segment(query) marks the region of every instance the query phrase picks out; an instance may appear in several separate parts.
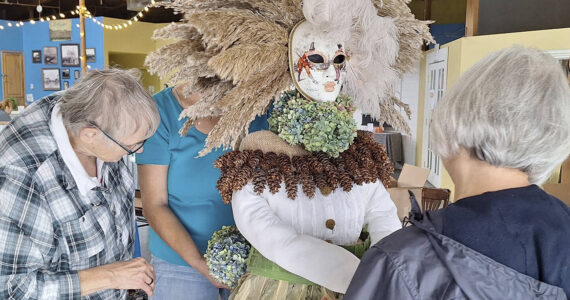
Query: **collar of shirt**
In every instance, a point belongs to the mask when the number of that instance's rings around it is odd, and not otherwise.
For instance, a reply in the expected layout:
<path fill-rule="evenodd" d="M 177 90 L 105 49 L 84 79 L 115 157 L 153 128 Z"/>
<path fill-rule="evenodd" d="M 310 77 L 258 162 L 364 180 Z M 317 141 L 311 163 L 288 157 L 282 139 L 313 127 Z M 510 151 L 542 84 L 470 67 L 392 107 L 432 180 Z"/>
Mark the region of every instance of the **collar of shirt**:
<path fill-rule="evenodd" d="M 97 158 L 97 177 L 92 177 L 88 175 L 72 147 L 69 138 L 67 131 L 64 125 L 62 117 L 60 113 L 60 103 L 57 103 L 54 107 L 51 114 L 50 129 L 55 140 L 64 162 L 70 171 L 80 192 L 83 196 L 87 195 L 88 191 L 96 187 L 101 186 L 102 172 L 103 161 Z"/>

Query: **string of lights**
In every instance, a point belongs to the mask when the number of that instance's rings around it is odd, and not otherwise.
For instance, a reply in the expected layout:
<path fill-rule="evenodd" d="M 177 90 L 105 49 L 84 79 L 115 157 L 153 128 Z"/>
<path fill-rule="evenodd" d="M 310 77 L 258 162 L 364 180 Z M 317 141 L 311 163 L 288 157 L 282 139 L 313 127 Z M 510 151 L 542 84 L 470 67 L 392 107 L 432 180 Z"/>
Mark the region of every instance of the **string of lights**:
<path fill-rule="evenodd" d="M 152 0 L 149 4 L 145 5 L 143 9 L 140 11 L 133 17 L 120 24 L 115 24 L 111 25 L 105 24 L 92 15 L 90 11 L 85 7 L 77 6 L 75 10 L 70 11 L 66 13 L 61 13 L 39 18 L 33 19 L 29 19 L 28 22 L 33 25 L 39 22 L 48 22 L 59 19 L 64 19 L 67 17 L 79 16 L 83 14 L 84 18 L 89 18 L 95 23 L 105 29 L 110 30 L 119 30 L 124 29 L 130 26 L 134 23 L 139 21 L 143 19 L 145 14 L 153 7 L 156 5 L 157 1 L 156 0 Z M 0 24 L 0 30 L 2 30 L 13 27 L 20 27 L 25 25 L 24 21 L 8 21 L 5 26 Z"/>

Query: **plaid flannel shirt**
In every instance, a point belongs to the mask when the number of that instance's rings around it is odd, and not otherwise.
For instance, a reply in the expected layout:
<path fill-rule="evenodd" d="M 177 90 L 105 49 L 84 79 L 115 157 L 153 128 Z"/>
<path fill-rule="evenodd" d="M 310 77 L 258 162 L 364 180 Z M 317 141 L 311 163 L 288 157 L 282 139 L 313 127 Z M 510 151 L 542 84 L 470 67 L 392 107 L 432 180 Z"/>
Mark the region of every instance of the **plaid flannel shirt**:
<path fill-rule="evenodd" d="M 69 170 L 63 161 L 49 127 L 51 112 L 60 96 L 52 95 L 39 100 L 29 107 L 0 133 L 0 299 L 80 299 L 80 284 L 77 271 L 132 258 L 134 245 L 134 195 L 135 185 L 132 175 L 122 160 L 117 163 L 105 163 L 102 170 L 103 184 L 82 197 Z M 105 290 L 88 295 L 83 299 L 125 299 L 126 290 Z"/>

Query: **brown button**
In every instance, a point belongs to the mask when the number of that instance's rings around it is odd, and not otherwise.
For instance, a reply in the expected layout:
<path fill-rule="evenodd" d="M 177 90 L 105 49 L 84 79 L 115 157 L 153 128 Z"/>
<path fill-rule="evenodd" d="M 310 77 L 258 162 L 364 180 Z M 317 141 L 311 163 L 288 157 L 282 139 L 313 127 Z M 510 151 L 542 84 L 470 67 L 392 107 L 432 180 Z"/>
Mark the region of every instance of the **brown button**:
<path fill-rule="evenodd" d="M 329 196 L 327 195 L 331 194 L 332 190 L 329 186 L 324 186 L 324 187 L 320 189 L 322 195 L 325 196 Z"/>
<path fill-rule="evenodd" d="M 328 219 L 326 222 L 326 227 L 331 230 L 333 230 L 335 226 L 335 221 L 332 219 Z"/>

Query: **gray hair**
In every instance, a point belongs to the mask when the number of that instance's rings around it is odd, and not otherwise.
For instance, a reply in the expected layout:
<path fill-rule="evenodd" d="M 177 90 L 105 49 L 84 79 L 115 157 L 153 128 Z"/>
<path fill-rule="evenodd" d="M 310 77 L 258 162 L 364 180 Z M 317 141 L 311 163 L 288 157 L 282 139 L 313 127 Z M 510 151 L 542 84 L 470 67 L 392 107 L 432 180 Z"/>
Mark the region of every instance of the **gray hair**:
<path fill-rule="evenodd" d="M 433 149 L 444 158 L 449 158 L 456 154 L 461 147 L 467 150 L 473 157 L 497 167 L 516 168 L 528 174 L 530 183 L 540 184 L 545 181 L 556 167 L 570 154 L 570 88 L 560 66 L 553 57 L 536 49 L 515 46 L 489 54 L 464 73 L 446 94 L 433 113 L 431 130 Z"/>
<path fill-rule="evenodd" d="M 106 69 L 89 71 L 71 87 L 61 94 L 61 112 L 64 124 L 73 134 L 78 135 L 81 129 L 92 126 L 88 122 L 94 122 L 101 128 L 114 137 L 120 138 L 133 134 L 142 126 L 148 126 L 146 137 L 150 137 L 156 130 L 160 122 L 160 117 L 154 101 L 147 91 L 138 82 L 137 70 Z"/>

